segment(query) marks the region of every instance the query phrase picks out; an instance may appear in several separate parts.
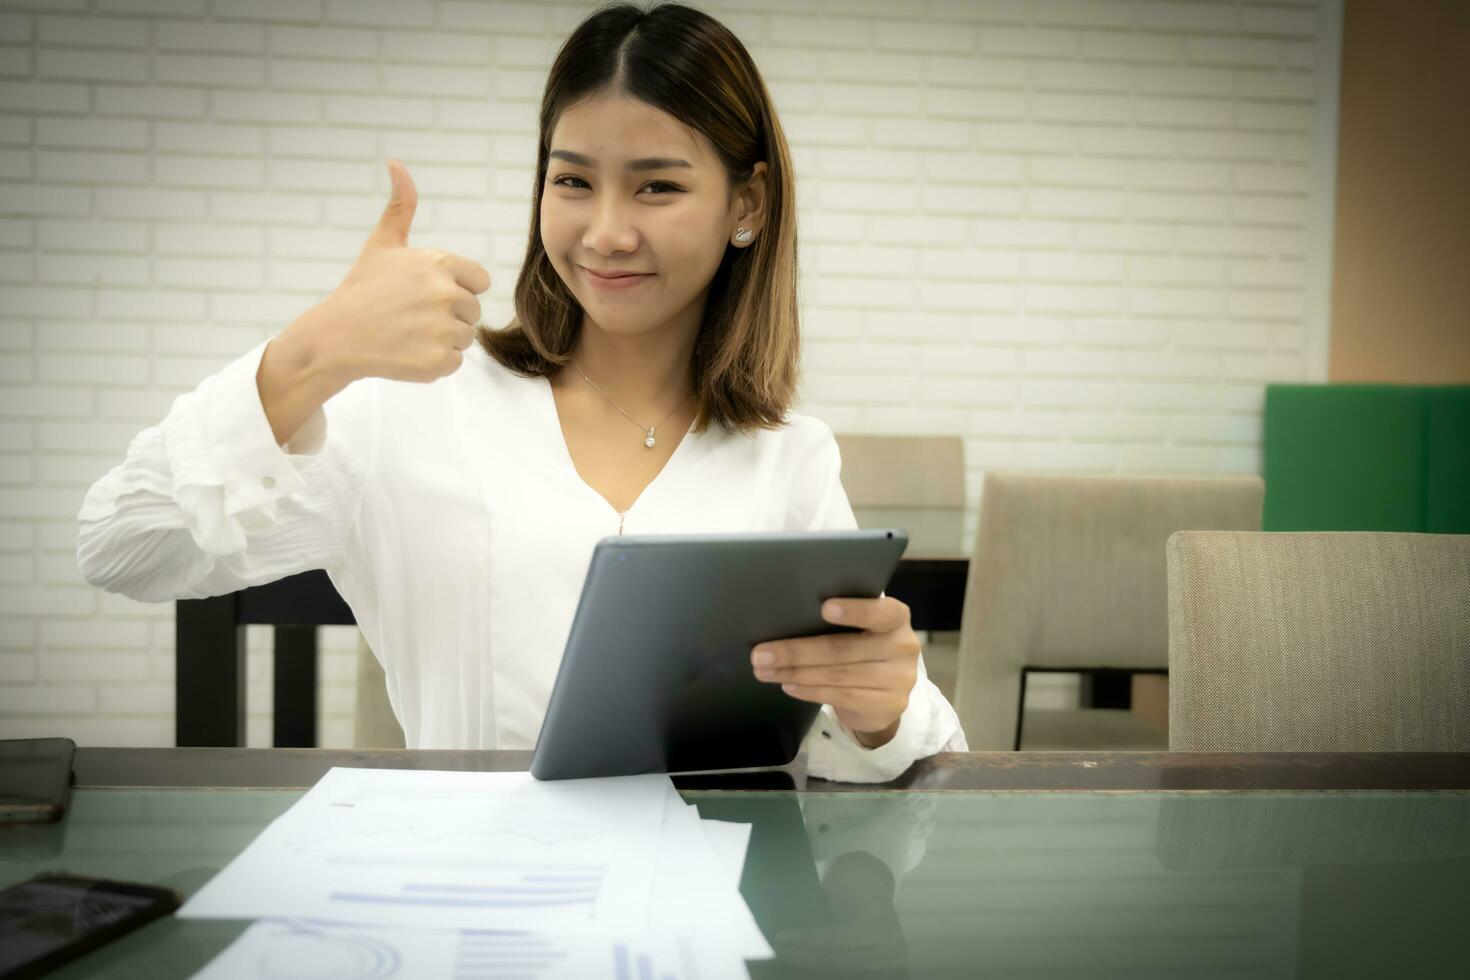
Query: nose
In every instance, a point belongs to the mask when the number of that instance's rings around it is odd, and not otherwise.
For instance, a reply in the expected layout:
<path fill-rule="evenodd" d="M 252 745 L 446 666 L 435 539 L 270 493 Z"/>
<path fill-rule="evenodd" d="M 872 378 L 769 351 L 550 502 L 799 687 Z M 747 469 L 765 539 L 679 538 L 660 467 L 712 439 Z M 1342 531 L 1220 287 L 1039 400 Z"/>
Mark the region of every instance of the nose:
<path fill-rule="evenodd" d="M 601 255 L 611 255 L 621 252 L 631 252 L 637 250 L 639 235 L 629 220 L 627 211 L 614 195 L 606 195 L 592 210 L 592 216 L 583 236 L 582 247 Z"/>

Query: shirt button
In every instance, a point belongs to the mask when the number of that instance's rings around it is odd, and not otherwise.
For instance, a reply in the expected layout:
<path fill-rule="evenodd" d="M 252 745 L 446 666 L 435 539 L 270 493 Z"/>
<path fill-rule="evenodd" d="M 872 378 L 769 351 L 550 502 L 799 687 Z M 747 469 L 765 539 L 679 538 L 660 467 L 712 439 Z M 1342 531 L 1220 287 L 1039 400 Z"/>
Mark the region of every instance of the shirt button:
<path fill-rule="evenodd" d="M 264 488 L 269 489 L 273 489 L 276 485 L 276 481 L 274 477 L 270 476 L 265 476 L 261 481 Z"/>
<path fill-rule="evenodd" d="M 821 733 L 824 738 L 831 740 L 832 737 L 829 731 L 823 729 Z"/>

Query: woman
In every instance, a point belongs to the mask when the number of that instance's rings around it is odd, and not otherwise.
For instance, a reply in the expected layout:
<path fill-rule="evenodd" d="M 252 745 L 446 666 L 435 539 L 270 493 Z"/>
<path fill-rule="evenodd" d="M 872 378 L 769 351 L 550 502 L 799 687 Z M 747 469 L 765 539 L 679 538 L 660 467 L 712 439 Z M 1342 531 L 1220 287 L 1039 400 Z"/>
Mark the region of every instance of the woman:
<path fill-rule="evenodd" d="M 136 437 L 124 462 L 92 486 L 80 513 L 79 561 L 88 582 L 149 602 L 219 594 L 324 567 L 385 668 L 390 701 L 411 748 L 527 748 L 535 743 L 593 547 L 605 534 L 739 532 L 856 527 L 839 479 L 839 453 L 828 425 L 789 411 L 798 371 L 794 182 L 787 146 L 763 82 L 743 45 L 713 18 L 676 4 L 645 11 L 626 3 L 594 13 L 569 38 L 552 66 L 544 95 L 528 251 L 515 290 L 516 317 L 505 330 L 476 329 L 489 274 L 470 259 L 407 245 L 418 196 L 407 170 L 391 160 L 392 198 L 340 287 L 281 332 L 178 399 L 162 422 Z M 888 780 L 924 754 L 966 747 L 953 710 L 927 678 L 905 604 L 887 597 L 828 602 L 826 618 L 864 631 L 774 642 L 751 652 L 754 676 L 823 706 L 806 744 L 812 774 L 848 780 Z"/>

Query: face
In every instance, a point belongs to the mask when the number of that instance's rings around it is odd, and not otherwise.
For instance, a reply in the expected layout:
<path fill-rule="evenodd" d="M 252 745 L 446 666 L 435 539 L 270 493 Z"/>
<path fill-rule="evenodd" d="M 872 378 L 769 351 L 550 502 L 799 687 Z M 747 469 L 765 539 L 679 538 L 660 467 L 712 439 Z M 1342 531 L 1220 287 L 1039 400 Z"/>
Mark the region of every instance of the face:
<path fill-rule="evenodd" d="M 692 334 L 698 328 L 710 282 L 727 248 L 744 246 L 732 240 L 738 226 L 758 233 L 765 164 L 758 163 L 750 181 L 734 188 L 709 139 L 649 104 L 621 95 L 599 96 L 563 111 L 553 130 L 540 214 L 540 233 L 550 261 L 593 325 L 612 333 L 628 335 L 668 329 Z M 624 279 L 602 279 L 595 274 L 637 273 Z"/>

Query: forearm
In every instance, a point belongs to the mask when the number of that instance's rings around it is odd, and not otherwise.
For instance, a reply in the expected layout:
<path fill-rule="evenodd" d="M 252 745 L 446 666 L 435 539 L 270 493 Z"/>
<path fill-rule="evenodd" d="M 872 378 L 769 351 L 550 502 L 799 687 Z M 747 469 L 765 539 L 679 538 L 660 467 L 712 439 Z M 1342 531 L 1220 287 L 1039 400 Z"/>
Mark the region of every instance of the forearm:
<path fill-rule="evenodd" d="M 325 314 L 319 305 L 310 309 L 269 342 L 261 358 L 256 380 L 263 410 L 277 444 L 284 446 L 327 401 L 350 383 L 350 377 L 324 348 Z"/>

